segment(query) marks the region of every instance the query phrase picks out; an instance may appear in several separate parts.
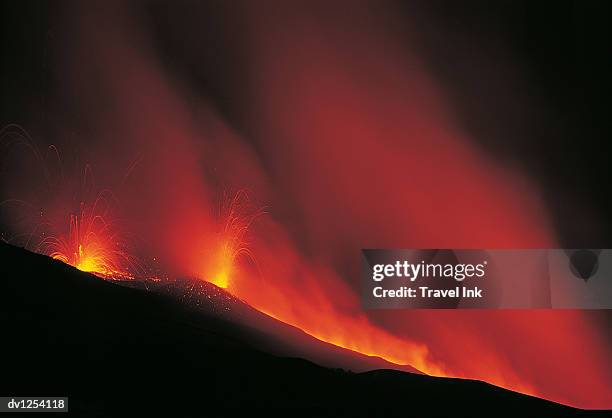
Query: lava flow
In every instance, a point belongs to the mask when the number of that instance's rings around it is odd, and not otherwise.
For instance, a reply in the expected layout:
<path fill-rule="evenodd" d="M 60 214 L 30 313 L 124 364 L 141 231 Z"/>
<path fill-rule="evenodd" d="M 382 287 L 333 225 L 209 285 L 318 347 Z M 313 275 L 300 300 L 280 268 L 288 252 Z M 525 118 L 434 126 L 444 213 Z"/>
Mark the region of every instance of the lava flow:
<path fill-rule="evenodd" d="M 325 298 L 312 280 L 314 276 L 304 281 L 305 285 L 312 286 L 308 294 L 288 296 L 271 287 L 266 279 L 245 281 L 244 277 L 250 275 L 262 276 L 250 243 L 257 237 L 250 237 L 251 229 L 256 219 L 265 213 L 262 209 L 254 210 L 249 200 L 247 191 L 242 189 L 230 197 L 226 194 L 221 203 L 219 217 L 222 226 L 221 230 L 213 240 L 213 249 L 204 257 L 207 264 L 203 279 L 229 292 L 263 313 L 279 321 L 298 328 L 307 334 L 321 341 L 362 354 L 381 358 L 399 366 L 410 366 L 430 375 L 447 376 L 442 366 L 428 359 L 428 350 L 426 346 L 397 338 L 371 324 L 365 315 L 349 316 L 337 311 L 334 307 L 318 298 Z M 266 258 L 267 263 L 263 270 L 269 274 L 274 262 Z M 256 269 L 239 268 L 244 265 L 241 261 L 250 262 Z M 525 386 L 519 386 L 524 393 L 532 393 L 531 389 Z M 307 303 L 297 303 L 300 298 Z M 287 301 L 296 300 L 288 306 Z M 277 253 L 282 260 L 283 253 Z M 291 256 L 287 255 L 286 259 L 291 260 Z M 319 277 L 325 277 L 324 272 Z"/>

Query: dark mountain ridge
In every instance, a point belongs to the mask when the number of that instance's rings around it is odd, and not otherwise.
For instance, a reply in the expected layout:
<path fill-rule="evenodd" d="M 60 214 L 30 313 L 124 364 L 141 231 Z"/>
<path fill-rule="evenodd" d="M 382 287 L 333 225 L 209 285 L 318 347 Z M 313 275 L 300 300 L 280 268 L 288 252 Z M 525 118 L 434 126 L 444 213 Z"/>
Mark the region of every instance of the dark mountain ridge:
<path fill-rule="evenodd" d="M 250 309 L 220 290 L 206 285 L 190 297 L 199 297 L 203 291 L 211 296 L 209 305 L 184 302 L 183 282 L 154 285 L 134 282 L 123 286 L 77 270 L 60 262 L 0 242 L 2 348 L 4 362 L 0 382 L 1 396 L 69 396 L 70 415 L 111 417 L 127 414 L 163 414 L 169 416 L 223 416 L 250 413 L 256 408 L 271 413 L 291 410 L 292 415 L 325 416 L 487 416 L 503 415 L 559 417 L 597 415 L 598 411 L 584 411 L 502 389 L 482 382 L 459 379 L 438 378 L 395 370 L 373 370 L 357 373 L 337 368 L 327 368 L 302 359 L 273 355 L 282 352 L 296 352 L 301 343 L 311 339 L 304 351 L 319 347 L 315 355 L 332 363 L 345 356 L 354 358 L 344 361 L 366 370 L 383 361 L 344 350 L 335 351 L 293 328 L 280 323 L 275 328 L 256 324 L 274 319 L 255 315 L 242 323 L 237 319 Z M 274 336 L 278 330 L 297 341 L 266 352 L 266 339 L 281 341 L 282 337 Z"/>

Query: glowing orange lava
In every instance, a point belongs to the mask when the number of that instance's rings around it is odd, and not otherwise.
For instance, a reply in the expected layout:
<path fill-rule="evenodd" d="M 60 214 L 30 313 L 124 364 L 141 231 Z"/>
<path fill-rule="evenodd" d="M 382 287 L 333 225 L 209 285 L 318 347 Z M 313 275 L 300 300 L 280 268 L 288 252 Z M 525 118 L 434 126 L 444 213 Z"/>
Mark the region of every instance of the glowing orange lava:
<path fill-rule="evenodd" d="M 377 357 L 398 366 L 410 366 L 430 376 L 474 379 L 475 377 L 467 373 L 449 370 L 445 364 L 432 358 L 428 345 L 396 336 L 378 327 L 363 314 L 349 315 L 337 311 L 332 306 L 316 304 L 307 297 L 287 296 L 260 284 L 259 293 L 253 293 L 253 289 L 246 292 L 238 291 L 234 295 L 244 300 L 256 309 L 277 320 L 300 329 L 307 334 L 321 341 L 368 356 Z M 538 389 L 521 379 L 502 370 L 494 356 L 483 355 L 479 361 L 490 366 L 486 378 L 488 382 L 526 395 L 540 396 Z"/>
<path fill-rule="evenodd" d="M 110 216 L 109 194 L 104 192 L 98 195 L 94 202 L 90 207 L 81 201 L 79 214 L 70 214 L 68 230 L 65 234 L 47 236 L 39 244 L 36 251 L 73 266 L 82 271 L 94 273 L 108 278 L 121 279 L 131 279 L 139 266 L 139 262 L 127 251 L 125 242 L 121 234 L 117 232 Z"/>
<path fill-rule="evenodd" d="M 236 268 L 236 260 L 241 257 L 246 257 L 254 262 L 254 257 L 248 246 L 247 235 L 254 220 L 264 212 L 262 211 L 252 211 L 246 190 L 241 190 L 235 193 L 233 197 L 224 199 L 220 212 L 220 216 L 222 220 L 222 229 L 215 238 L 207 255 L 207 263 L 204 269 L 204 279 L 226 290 L 230 284 L 230 280 Z"/>

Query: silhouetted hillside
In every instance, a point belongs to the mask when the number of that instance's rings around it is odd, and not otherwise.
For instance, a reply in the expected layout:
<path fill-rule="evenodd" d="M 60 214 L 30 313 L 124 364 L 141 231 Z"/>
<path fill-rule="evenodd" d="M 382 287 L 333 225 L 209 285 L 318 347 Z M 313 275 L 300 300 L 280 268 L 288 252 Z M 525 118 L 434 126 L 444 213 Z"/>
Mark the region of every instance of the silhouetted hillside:
<path fill-rule="evenodd" d="M 597 414 L 578 410 L 474 381 L 440 378 L 392 370 L 380 370 L 358 373 L 323 367 L 302 359 L 277 357 L 264 351 L 266 334 L 273 340 L 276 331 L 266 325 L 258 329 L 257 321 L 274 321 L 255 317 L 239 322 L 239 309 L 250 310 L 217 288 L 204 287 L 197 292 L 211 292 L 210 305 L 204 306 L 179 300 L 181 283 L 145 287 L 142 282 L 124 286 L 98 278 L 51 259 L 0 242 L 0 293 L 2 297 L 3 362 L 0 383 L 1 396 L 69 396 L 70 415 L 111 417 L 130 412 L 139 414 L 162 413 L 168 416 L 219 416 L 252 413 L 254 409 L 286 413 L 289 407 L 293 415 L 330 416 L 495 416 L 499 415 L 561 417 Z M 225 303 L 236 312 L 231 315 L 219 315 L 216 309 Z M 294 342 L 276 351 L 296 350 Z M 356 354 L 343 350 L 330 356 L 351 355 Z M 368 360 L 355 358 L 349 362 L 366 364 Z M 278 325 L 287 335 L 296 332 Z M 306 341 L 309 337 L 304 334 L 297 341 Z M 323 343 L 311 341 L 311 348 Z"/>

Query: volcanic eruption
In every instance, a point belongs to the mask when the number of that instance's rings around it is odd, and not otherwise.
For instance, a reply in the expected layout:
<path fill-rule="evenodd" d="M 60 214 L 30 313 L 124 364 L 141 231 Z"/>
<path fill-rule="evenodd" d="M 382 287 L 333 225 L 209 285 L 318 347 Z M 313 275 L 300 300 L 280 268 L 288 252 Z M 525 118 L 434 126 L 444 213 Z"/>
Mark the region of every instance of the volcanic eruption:
<path fill-rule="evenodd" d="M 50 77 L 53 87 L 46 94 L 45 118 L 28 123 L 38 148 L 62 150 L 62 161 L 75 167 L 89 166 L 96 175 L 96 186 L 81 187 L 82 179 L 51 181 L 51 189 L 32 168 L 30 152 L 4 160 L 3 198 L 33 206 L 30 217 L 3 204 L 3 233 L 7 240 L 106 279 L 129 279 L 131 286 L 149 287 L 150 259 L 163 274 L 153 276 L 190 281 L 192 288 L 213 283 L 219 293 L 236 299 L 321 341 L 383 360 L 386 368 L 409 366 L 428 375 L 480 380 L 512 390 L 579 407 L 610 407 L 609 339 L 604 329 L 607 313 L 572 311 L 493 311 L 363 310 L 358 294 L 359 252 L 361 248 L 553 248 L 560 244 L 541 183 L 514 161 L 503 159 L 483 146 L 464 124 L 463 115 L 442 76 L 427 59 L 428 39 L 418 33 L 418 21 L 393 2 L 339 2 L 332 4 L 259 3 L 150 5 L 101 2 L 91 6 L 76 2 L 61 8 L 52 22 Z M 508 80 L 505 94 L 524 104 L 519 92 L 533 88 L 519 68 L 501 71 L 493 65 L 481 69 L 484 80 Z M 474 60 L 487 60 L 474 50 Z M 519 133 L 529 137 L 530 125 Z M 314 348 L 311 357 L 323 357 Z"/>
<path fill-rule="evenodd" d="M 242 258 L 256 264 L 256 260 L 248 245 L 248 234 L 253 222 L 264 213 L 262 210 L 254 211 L 249 202 L 248 191 L 240 190 L 231 196 L 226 193 L 220 205 L 218 220 L 220 227 L 216 235 L 216 239 L 213 243 L 213 248 L 203 254 L 206 265 L 203 275 L 204 279 L 222 288 L 229 288 L 231 277 L 238 274 L 236 267 Z"/>

